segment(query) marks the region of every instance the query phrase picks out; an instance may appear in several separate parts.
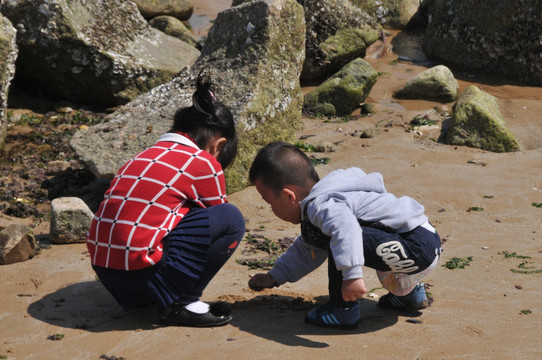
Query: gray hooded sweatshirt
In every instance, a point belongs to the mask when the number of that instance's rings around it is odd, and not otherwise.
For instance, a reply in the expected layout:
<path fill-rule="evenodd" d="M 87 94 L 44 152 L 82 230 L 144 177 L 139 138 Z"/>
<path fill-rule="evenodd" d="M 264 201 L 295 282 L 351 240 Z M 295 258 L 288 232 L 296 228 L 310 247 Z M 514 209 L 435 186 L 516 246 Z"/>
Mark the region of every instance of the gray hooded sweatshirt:
<path fill-rule="evenodd" d="M 311 190 L 308 196 L 299 203 L 302 210 L 309 201 L 307 216 L 311 223 L 319 228 L 322 232 L 330 237 L 330 247 L 338 270 L 342 271 L 344 281 L 363 277 L 362 267 L 364 263 L 363 234 L 358 219 L 368 222 L 378 222 L 401 233 L 411 231 L 429 220 L 424 213 L 424 207 L 412 198 L 405 196 L 398 198 L 385 190 L 382 174 L 376 173 L 367 174 L 358 168 L 338 169 L 321 179 Z M 328 254 L 327 250 L 311 246 L 299 235 L 291 246 L 277 260 L 269 273 L 279 285 L 288 282 L 295 282 L 314 270 L 324 262 Z"/>

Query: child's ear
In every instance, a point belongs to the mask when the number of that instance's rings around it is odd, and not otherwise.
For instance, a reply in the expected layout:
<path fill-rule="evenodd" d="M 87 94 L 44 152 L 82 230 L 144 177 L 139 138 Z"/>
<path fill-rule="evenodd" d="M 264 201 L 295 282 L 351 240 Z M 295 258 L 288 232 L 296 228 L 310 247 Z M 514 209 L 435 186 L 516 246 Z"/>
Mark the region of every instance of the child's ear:
<path fill-rule="evenodd" d="M 290 203 L 293 204 L 295 203 L 297 198 L 297 194 L 291 189 L 287 187 L 286 187 L 282 189 L 283 196 L 284 195 L 285 195 Z"/>
<path fill-rule="evenodd" d="M 225 137 L 220 137 L 212 140 L 209 145 L 209 150 L 208 152 L 212 155 L 216 157 L 222 150 L 227 141 Z"/>

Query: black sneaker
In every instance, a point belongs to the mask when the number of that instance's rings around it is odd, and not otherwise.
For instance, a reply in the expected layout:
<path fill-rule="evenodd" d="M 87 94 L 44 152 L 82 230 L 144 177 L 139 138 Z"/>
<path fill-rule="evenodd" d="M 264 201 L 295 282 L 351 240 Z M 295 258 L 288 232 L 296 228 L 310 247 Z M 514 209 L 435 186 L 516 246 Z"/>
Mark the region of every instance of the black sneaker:
<path fill-rule="evenodd" d="M 197 327 L 213 327 L 226 325 L 232 320 L 231 309 L 228 303 L 223 302 L 211 303 L 210 308 L 208 312 L 204 313 L 197 313 L 187 310 L 184 305 L 178 305 L 174 304 L 160 310 L 159 317 L 161 324 L 166 325 Z"/>
<path fill-rule="evenodd" d="M 425 288 L 423 283 L 419 283 L 410 293 L 404 296 L 397 296 L 391 293 L 382 296 L 379 300 L 378 305 L 383 308 L 390 309 L 415 310 L 421 310 L 428 307 L 429 302 L 426 296 Z"/>
<path fill-rule="evenodd" d="M 335 307 L 328 302 L 320 306 L 307 312 L 305 316 L 305 322 L 317 326 L 335 328 L 350 330 L 355 329 L 359 324 L 361 319 L 359 306 L 357 302 L 351 307 L 347 309 L 339 309 Z"/>

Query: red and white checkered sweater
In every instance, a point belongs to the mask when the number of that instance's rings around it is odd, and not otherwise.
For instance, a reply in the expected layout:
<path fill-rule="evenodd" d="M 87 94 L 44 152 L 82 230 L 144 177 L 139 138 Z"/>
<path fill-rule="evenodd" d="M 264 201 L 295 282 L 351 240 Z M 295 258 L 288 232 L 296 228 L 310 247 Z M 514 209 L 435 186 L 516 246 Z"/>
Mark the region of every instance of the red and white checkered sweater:
<path fill-rule="evenodd" d="M 136 270 L 154 265 L 161 259 L 163 252 L 162 240 L 179 222 L 192 206 L 207 207 L 227 202 L 225 191 L 225 181 L 222 167 L 212 155 L 201 149 L 190 139 L 178 133 L 167 133 L 162 136 L 155 145 L 143 151 L 125 164 L 111 182 L 102 202 L 93 219 L 87 237 L 87 245 L 93 264 L 102 267 L 125 270 Z"/>

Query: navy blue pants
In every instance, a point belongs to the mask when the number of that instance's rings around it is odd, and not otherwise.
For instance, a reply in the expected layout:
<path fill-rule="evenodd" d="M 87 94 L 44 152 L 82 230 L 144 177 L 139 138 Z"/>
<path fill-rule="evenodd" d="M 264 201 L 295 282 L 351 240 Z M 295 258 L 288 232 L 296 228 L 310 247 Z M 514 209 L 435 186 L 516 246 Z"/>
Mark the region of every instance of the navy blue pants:
<path fill-rule="evenodd" d="M 154 304 L 165 307 L 173 303 L 188 304 L 199 299 L 208 284 L 237 248 L 244 235 L 245 225 L 243 216 L 235 206 L 227 203 L 206 208 L 192 208 L 164 240 L 164 255 L 158 264 L 145 269 L 130 271 L 103 268 L 97 266 L 93 267 L 102 283 L 126 311 L 131 308 Z"/>
<path fill-rule="evenodd" d="M 363 235 L 363 243 L 365 262 L 364 266 L 385 272 L 390 271 L 407 274 L 415 274 L 422 271 L 431 265 L 441 250 L 441 241 L 439 235 L 421 226 L 407 233 L 392 233 L 379 229 L 365 226 L 361 226 Z M 331 303 L 337 307 L 344 308 L 353 306 L 356 302 L 347 302 L 342 297 L 342 272 L 337 269 L 330 249 L 329 251 L 328 262 L 329 292 Z"/>

